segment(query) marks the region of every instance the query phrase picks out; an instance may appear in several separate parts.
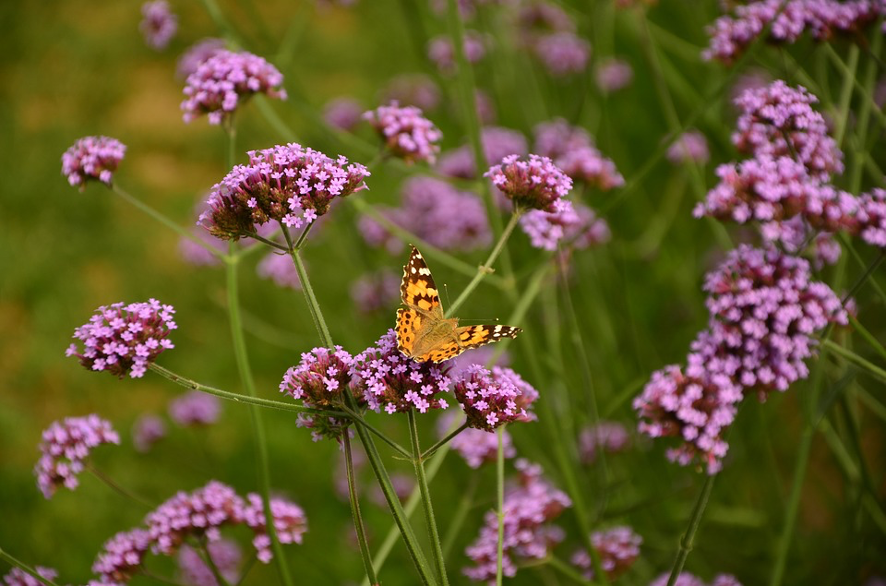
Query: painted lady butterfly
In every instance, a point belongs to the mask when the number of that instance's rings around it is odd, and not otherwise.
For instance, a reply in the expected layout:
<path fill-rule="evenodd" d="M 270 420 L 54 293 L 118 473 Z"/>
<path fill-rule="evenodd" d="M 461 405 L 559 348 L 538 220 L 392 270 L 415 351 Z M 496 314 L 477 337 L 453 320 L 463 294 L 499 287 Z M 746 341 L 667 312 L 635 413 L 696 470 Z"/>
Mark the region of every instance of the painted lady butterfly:
<path fill-rule="evenodd" d="M 446 318 L 439 297 L 439 293 L 430 272 L 420 252 L 413 246 L 409 260 L 405 266 L 401 289 L 402 302 L 407 308 L 398 309 L 396 325 L 398 351 L 417 361 L 438 363 L 452 358 L 467 350 L 500 340 L 505 337 L 515 338 L 522 330 L 516 327 L 497 325 L 458 326 L 459 318 Z"/>

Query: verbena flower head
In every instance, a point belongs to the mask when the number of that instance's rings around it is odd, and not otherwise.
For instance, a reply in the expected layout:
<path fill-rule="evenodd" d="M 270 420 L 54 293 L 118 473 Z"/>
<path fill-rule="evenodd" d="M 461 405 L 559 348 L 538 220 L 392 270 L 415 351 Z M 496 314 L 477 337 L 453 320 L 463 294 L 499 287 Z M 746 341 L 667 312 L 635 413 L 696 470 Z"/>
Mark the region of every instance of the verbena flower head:
<path fill-rule="evenodd" d="M 307 519 L 302 508 L 293 502 L 283 498 L 276 497 L 270 499 L 270 508 L 276 535 L 280 544 L 302 544 L 304 534 L 307 530 Z M 243 523 L 255 533 L 252 543 L 256 550 L 258 559 L 267 564 L 273 557 L 271 549 L 271 539 L 267 532 L 267 525 L 261 496 L 255 493 L 249 493 L 247 497 L 246 507 L 243 512 Z"/>
<path fill-rule="evenodd" d="M 855 229 L 864 241 L 876 247 L 885 248 L 885 240 L 887 233 L 887 224 L 885 224 L 885 216 L 887 212 L 885 208 L 885 189 L 875 188 L 869 192 L 861 194 L 858 200 L 858 209 L 855 215 L 857 222 Z"/>
<path fill-rule="evenodd" d="M 567 13 L 557 5 L 540 1 L 525 4 L 518 10 L 516 26 L 519 38 L 524 45 L 531 46 L 541 37 L 549 34 L 561 32 L 572 32 L 576 31 L 576 25 Z"/>
<path fill-rule="evenodd" d="M 534 48 L 536 55 L 552 76 L 559 77 L 579 73 L 585 70 L 591 54 L 591 46 L 589 42 L 569 32 L 562 32 L 544 36 L 537 41 Z"/>
<path fill-rule="evenodd" d="M 179 580 L 185 585 L 218 585 L 218 582 L 212 570 L 197 551 L 189 545 L 183 545 L 178 554 Z M 242 551 L 235 541 L 225 539 L 206 544 L 208 554 L 219 573 L 229 584 L 235 584 L 239 578 L 239 569 L 242 558 Z"/>
<path fill-rule="evenodd" d="M 177 31 L 178 21 L 176 15 L 172 13 L 167 0 L 155 0 L 143 3 L 142 8 L 143 19 L 139 26 L 148 46 L 156 50 L 161 50 L 165 48 Z"/>
<path fill-rule="evenodd" d="M 339 97 L 327 102 L 323 110 L 323 118 L 330 126 L 345 131 L 351 131 L 355 129 L 360 122 L 362 114 L 365 109 L 355 99 L 347 97 Z"/>
<path fill-rule="evenodd" d="M 838 34 L 856 33 L 872 22 L 881 19 L 884 13 L 884 3 L 870 0 L 857 0 L 846 2 L 835 0 L 761 0 L 736 5 L 734 14 L 720 17 L 707 29 L 711 38 L 708 48 L 702 53 L 705 60 L 717 59 L 727 64 L 736 60 L 772 21 L 767 41 L 777 45 L 794 43 L 805 31 L 809 31 L 816 40 L 827 40 Z"/>
<path fill-rule="evenodd" d="M 627 87 L 631 82 L 633 78 L 633 70 L 631 66 L 627 61 L 617 58 L 607 58 L 600 61 L 596 67 L 595 76 L 596 82 L 600 90 L 606 94 L 612 93 Z"/>
<path fill-rule="evenodd" d="M 134 448 L 141 453 L 145 453 L 149 451 L 153 445 L 166 436 L 166 425 L 163 419 L 154 414 L 143 414 L 135 422 L 132 429 L 132 437 Z"/>
<path fill-rule="evenodd" d="M 603 156 L 595 146 L 590 136 L 585 129 L 572 126 L 562 119 L 555 120 L 537 125 L 534 130 L 535 138 L 534 149 L 536 153 L 551 158 L 555 164 L 575 181 L 582 181 L 601 190 L 605 191 L 624 185 L 624 178 L 617 170 L 613 161 Z"/>
<path fill-rule="evenodd" d="M 741 387 L 728 376 L 720 373 L 700 373 L 698 377 L 685 375 L 677 365 L 672 365 L 654 373 L 640 395 L 634 399 L 633 406 L 638 413 L 639 421 L 638 430 L 652 438 L 673 437 L 680 439 L 680 445 L 667 450 L 666 455 L 669 460 L 684 465 L 698 463 L 705 466 L 708 474 L 713 475 L 721 469 L 721 460 L 726 454 L 729 445 L 723 438 L 725 429 L 734 421 L 737 409 L 736 405 L 743 397 Z"/>
<path fill-rule="evenodd" d="M 763 88 L 747 90 L 734 101 L 741 113 L 737 123 L 737 130 L 731 139 L 740 151 L 757 157 L 768 156 L 775 159 L 783 156 L 795 158 L 807 168 L 812 176 L 825 180 L 831 174 L 843 172 L 842 155 L 836 143 L 828 134 L 828 128 L 823 116 L 811 107 L 819 100 L 803 87 L 792 88 L 780 79 Z"/>
<path fill-rule="evenodd" d="M 299 365 L 289 368 L 281 381 L 279 388 L 281 392 L 301 402 L 306 407 L 324 410 L 335 409 L 344 404 L 344 396 L 351 382 L 350 370 L 354 361 L 353 357 L 337 345 L 334 351 L 319 347 L 302 354 Z M 340 439 L 351 423 L 351 419 L 330 417 L 319 414 L 300 414 L 297 421 L 298 425 L 312 430 L 312 438 L 317 441 L 323 438 Z M 363 397 L 356 397 L 358 403 L 363 403 Z"/>
<path fill-rule="evenodd" d="M 429 120 L 423 116 L 422 110 L 414 106 L 407 106 L 401 107 L 397 102 L 393 102 L 388 105 L 379 106 L 377 109 L 365 112 L 362 117 L 368 121 L 384 140 L 387 148 L 394 156 L 402 158 L 407 162 L 426 161 L 433 164 L 436 156 L 440 149 L 438 144 L 443 137 L 441 131 Z"/>
<path fill-rule="evenodd" d="M 556 211 L 555 202 L 569 193 L 573 185 L 572 179 L 563 172 L 547 157 L 530 154 L 528 160 L 521 160 L 518 155 L 510 155 L 504 158 L 501 163 L 490 168 L 484 175 L 512 202 L 516 209 L 537 209 L 552 212 Z"/>
<path fill-rule="evenodd" d="M 472 469 L 477 469 L 483 464 L 496 462 L 498 454 L 498 434 L 475 428 L 467 428 L 461 432 L 450 441 L 450 447 L 460 455 Z M 456 424 L 457 414 L 453 412 L 444 414 L 438 421 L 437 425 L 438 437 L 443 438 Z M 502 430 L 503 452 L 505 458 L 513 458 L 516 454 L 511 437 L 507 430 Z"/>
<path fill-rule="evenodd" d="M 261 278 L 273 281 L 278 287 L 291 289 L 299 291 L 303 288 L 298 274 L 292 260 L 288 255 L 280 254 L 276 251 L 272 251 L 264 256 L 256 268 L 257 275 Z"/>
<path fill-rule="evenodd" d="M 151 546 L 151 540 L 149 531 L 139 528 L 129 531 L 121 532 L 106 541 L 92 566 L 92 572 L 99 576 L 99 583 L 105 585 L 125 585 L 139 570 Z"/>
<path fill-rule="evenodd" d="M 704 581 L 691 573 L 685 571 L 680 573 L 676 579 L 675 584 L 677 586 L 700 587 L 705 585 L 720 586 L 740 586 L 742 585 L 735 576 L 728 574 L 717 574 L 710 583 Z M 670 577 L 670 572 L 665 572 L 655 578 L 650 584 L 652 586 L 662 586 L 667 585 Z"/>
<path fill-rule="evenodd" d="M 423 414 L 430 409 L 446 409 L 449 404 L 438 395 L 449 392 L 451 381 L 447 375 L 448 367 L 436 365 L 430 362 L 419 363 L 403 355 L 397 348 L 396 333 L 392 328 L 371 347 L 355 356 L 351 374 L 356 397 L 362 395 L 370 409 L 377 411 L 383 410 L 388 413 L 405 412 L 413 408 Z"/>
<path fill-rule="evenodd" d="M 401 277 L 391 270 L 385 269 L 377 272 L 365 274 L 358 278 L 352 285 L 350 291 L 352 301 L 359 312 L 363 314 L 371 314 L 397 305 L 400 295 Z"/>
<path fill-rule="evenodd" d="M 36 577 L 18 567 L 12 567 L 8 574 L 4 575 L 0 585 L 17 586 L 41 586 L 45 584 Z M 42 577 L 50 581 L 54 581 L 58 575 L 58 572 L 52 568 L 41 566 L 37 566 L 33 569 Z"/>
<path fill-rule="evenodd" d="M 837 296 L 825 283 L 812 281 L 809 261 L 771 249 L 757 249 L 743 245 L 730 253 L 723 265 L 707 275 L 704 288 L 710 295 L 706 303 L 710 313 L 709 331 L 703 331 L 692 346 L 693 352 L 688 359 L 688 373 L 693 376 L 702 371 L 727 375 L 750 391 L 757 391 L 762 399 L 771 390 L 785 391 L 792 382 L 808 377 L 808 369 L 803 361 L 814 354 L 817 342 L 812 336 L 830 323 L 847 324 L 848 318 Z"/>
<path fill-rule="evenodd" d="M 703 164 L 707 163 L 710 157 L 707 140 L 703 134 L 697 131 L 688 131 L 676 139 L 669 147 L 666 153 L 667 160 L 676 165 L 688 162 Z"/>
<path fill-rule="evenodd" d="M 441 104 L 441 92 L 434 80 L 428 76 L 421 74 L 408 74 L 393 77 L 381 94 L 380 103 L 389 103 L 396 102 L 405 106 L 414 106 L 426 112 L 434 110 Z"/>
<path fill-rule="evenodd" d="M 210 542 L 219 540 L 221 536 L 220 531 L 223 526 L 237 524 L 242 521 L 246 502 L 230 487 L 217 481 L 211 481 L 206 486 L 189 493 L 181 491 L 146 516 L 145 521 L 148 531 L 152 552 L 171 555 L 190 537 L 205 538 Z"/>
<path fill-rule="evenodd" d="M 537 248 L 552 251 L 556 250 L 560 242 L 565 240 L 572 248 L 581 249 L 608 242 L 610 238 L 610 231 L 606 221 L 597 218 L 593 210 L 581 204 L 574 204 L 567 200 L 561 200 L 555 203 L 555 212 L 532 210 L 523 215 L 519 221 L 522 229 L 530 238 L 532 245 Z"/>
<path fill-rule="evenodd" d="M 89 136 L 77 140 L 74 145 L 65 152 L 62 157 L 62 174 L 66 176 L 71 186 L 79 187 L 82 192 L 87 182 L 91 180 L 97 180 L 111 186 L 113 175 L 126 153 L 126 146 L 116 139 L 103 136 Z"/>
<path fill-rule="evenodd" d="M 262 58 L 247 52 L 235 52 L 220 50 L 200 64 L 194 73 L 188 76 L 183 92 L 187 97 L 181 104 L 184 122 L 189 122 L 206 113 L 210 124 L 216 125 L 233 115 L 239 105 L 255 94 L 263 94 L 274 99 L 286 99 L 286 92 L 282 88 L 283 76 L 275 67 Z"/>
<path fill-rule="evenodd" d="M 428 58 L 435 63 L 440 71 L 445 74 L 453 74 L 456 69 L 456 58 L 453 44 L 448 35 L 436 36 L 428 42 Z M 464 36 L 463 49 L 466 58 L 469 63 L 475 63 L 481 60 L 486 53 L 485 41 L 482 35 L 474 31 L 466 31 Z"/>
<path fill-rule="evenodd" d="M 613 581 L 631 567 L 639 555 L 642 538 L 627 526 L 617 526 L 604 531 L 597 531 L 592 533 L 591 538 L 592 546 L 597 552 L 601 566 L 609 581 Z M 594 577 L 594 571 L 592 567 L 592 560 L 587 550 L 582 549 L 574 553 L 570 562 L 581 569 L 584 576 L 591 582 Z"/>
<path fill-rule="evenodd" d="M 204 426 L 216 423 L 221 413 L 221 400 L 215 396 L 196 390 L 181 394 L 169 403 L 169 417 L 180 426 Z"/>
<path fill-rule="evenodd" d="M 610 421 L 601 421 L 594 425 L 585 427 L 580 433 L 578 441 L 580 458 L 584 463 L 594 463 L 600 453 L 616 453 L 624 451 L 630 444 L 630 434 L 621 423 Z"/>
<path fill-rule="evenodd" d="M 187 49 L 178 60 L 177 67 L 177 76 L 181 79 L 187 79 L 191 74 L 195 73 L 200 65 L 208 59 L 226 48 L 226 43 L 224 39 L 216 38 L 206 38 L 197 42 Z"/>
<path fill-rule="evenodd" d="M 527 410 L 538 397 L 538 392 L 511 369 L 506 367 L 493 367 L 491 371 L 479 365 L 473 365 L 461 372 L 456 380 L 454 390 L 456 398 L 466 415 L 469 427 L 492 432 L 498 427 L 515 421 L 526 422 L 535 419 L 534 415 Z"/>
<path fill-rule="evenodd" d="M 504 576 L 513 577 L 520 563 L 547 558 L 554 545 L 563 540 L 563 530 L 550 524 L 564 509 L 571 506 L 569 498 L 542 478 L 541 468 L 520 458 L 515 465 L 519 471 L 519 478 L 517 483 L 506 489 L 503 506 L 504 522 L 503 560 L 502 567 Z M 472 580 L 494 582 L 497 570 L 498 515 L 495 511 L 488 511 L 484 518 L 484 524 L 476 541 L 465 550 L 475 566 L 463 569 L 463 573 Z"/>
<path fill-rule="evenodd" d="M 36 465 L 34 471 L 38 487 L 47 499 L 51 498 L 59 487 L 65 487 L 73 491 L 79 484 L 78 475 L 85 468 L 84 464 L 92 449 L 103 444 L 120 444 L 120 439 L 110 422 L 93 414 L 85 417 L 72 417 L 54 422 L 43 432 L 40 446 L 41 456 Z"/>
<path fill-rule="evenodd" d="M 249 164 L 235 166 L 220 183 L 215 185 L 207 201 L 209 209 L 201 215 L 199 220 L 213 235 L 226 240 L 235 240 L 257 232 L 258 227 L 272 221 L 281 222 L 289 228 L 298 229 L 326 213 L 336 197 L 344 197 L 366 188 L 365 180 L 370 174 L 362 164 L 350 163 L 342 155 L 335 160 L 318 151 L 293 143 L 259 151 L 249 151 Z"/>
<path fill-rule="evenodd" d="M 519 132 L 511 129 L 500 127 L 486 127 L 481 130 L 481 142 L 486 162 L 491 165 L 512 154 L 524 156 L 528 153 L 527 139 Z M 442 175 L 467 179 L 473 179 L 477 177 L 477 171 L 471 145 L 465 145 L 442 154 L 436 168 Z"/>
<path fill-rule="evenodd" d="M 147 302 L 127 304 L 121 302 L 98 308 L 88 323 L 76 329 L 73 337 L 81 341 L 84 347 L 81 351 L 76 343 L 72 343 L 66 351 L 66 356 L 76 356 L 84 367 L 96 371 L 106 371 L 121 378 L 128 374 L 135 379 L 143 376 L 149 364 L 154 362 L 163 351 L 175 347 L 168 337 L 171 331 L 178 327 L 172 318 L 175 312 L 172 306 L 162 304 L 153 298 Z"/>

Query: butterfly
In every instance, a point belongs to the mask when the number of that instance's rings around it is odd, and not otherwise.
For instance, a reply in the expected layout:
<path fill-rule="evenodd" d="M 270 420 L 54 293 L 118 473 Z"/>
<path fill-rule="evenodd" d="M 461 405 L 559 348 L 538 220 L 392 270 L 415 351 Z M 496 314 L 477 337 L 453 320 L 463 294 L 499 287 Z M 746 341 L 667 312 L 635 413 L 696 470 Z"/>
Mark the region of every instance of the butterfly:
<path fill-rule="evenodd" d="M 505 337 L 514 338 L 522 331 L 516 327 L 497 325 L 458 326 L 459 318 L 446 318 L 440 302 L 439 293 L 423 257 L 415 246 L 411 246 L 411 255 L 405 267 L 401 287 L 402 302 L 406 307 L 397 310 L 396 330 L 399 352 L 419 362 L 429 361 L 437 363 L 456 357 L 464 351 L 497 341 Z"/>

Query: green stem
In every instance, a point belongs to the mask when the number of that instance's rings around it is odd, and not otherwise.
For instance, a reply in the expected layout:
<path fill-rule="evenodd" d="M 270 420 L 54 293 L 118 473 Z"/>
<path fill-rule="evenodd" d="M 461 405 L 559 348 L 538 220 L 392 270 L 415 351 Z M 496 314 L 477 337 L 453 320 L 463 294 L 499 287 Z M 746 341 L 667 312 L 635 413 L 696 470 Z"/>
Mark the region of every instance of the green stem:
<path fill-rule="evenodd" d="M 341 408 L 344 413 L 353 421 L 357 424 L 365 428 L 374 434 L 391 447 L 403 457 L 410 460 L 413 458 L 412 454 L 397 443 L 388 437 L 383 433 L 365 421 L 357 412 L 347 405 L 342 405 Z"/>
<path fill-rule="evenodd" d="M 410 409 L 408 413 L 409 426 L 413 457 L 412 460 L 421 497 L 426 524 L 431 544 L 438 576 L 443 585 L 449 585 L 442 548 L 432 504 L 425 471 L 414 409 Z"/>
<path fill-rule="evenodd" d="M 259 484 L 266 524 L 266 530 L 270 538 L 275 561 L 284 584 L 289 585 L 293 584 L 285 556 L 274 526 L 270 502 L 270 477 L 266 436 L 262 414 L 256 405 L 251 405 L 250 410 L 257 461 Z M 231 243 L 229 253 L 229 260 L 226 264 L 228 304 L 229 318 L 236 361 L 242 384 L 250 397 L 256 398 L 257 394 L 247 352 L 241 319 L 237 277 L 237 261 Z"/>
<path fill-rule="evenodd" d="M 503 583 L 504 532 L 504 439 L 503 441 L 505 425 L 497 428 L 497 448 L 496 471 L 497 493 L 497 542 L 496 565 L 496 585 L 500 587 Z"/>
<path fill-rule="evenodd" d="M 305 412 L 331 416 L 348 416 L 344 412 L 320 411 L 296 405 L 290 403 L 271 400 L 239 394 L 208 386 L 184 377 L 156 364 L 152 363 L 147 367 L 152 371 L 176 384 L 189 389 L 198 390 L 226 400 L 253 406 L 268 408 L 284 411 L 301 413 Z"/>
<path fill-rule="evenodd" d="M 4 560 L 11 565 L 19 568 L 46 585 L 55 587 L 57 584 L 43 576 L 30 566 L 19 560 L 1 548 L 0 549 L 0 559 Z"/>
<path fill-rule="evenodd" d="M 326 348 L 331 349 L 335 347 L 318 302 L 308 276 L 307 271 L 301 258 L 299 249 L 296 248 L 289 233 L 284 226 L 282 226 L 284 235 L 286 239 L 291 257 L 302 285 L 302 289 L 316 328 L 322 342 Z"/>
<path fill-rule="evenodd" d="M 451 432 L 428 449 L 421 454 L 421 459 L 424 461 L 431 457 L 436 451 L 449 442 L 463 431 L 468 428 L 468 423 L 467 421 Z"/>
<path fill-rule="evenodd" d="M 130 492 L 119 485 L 115 482 L 107 475 L 94 466 L 92 463 L 88 463 L 84 466 L 90 473 L 113 490 L 129 500 L 131 500 L 148 509 L 152 509 L 156 506 L 145 499 Z"/>
<path fill-rule="evenodd" d="M 350 436 L 350 432 L 346 431 L 343 435 L 343 445 L 346 462 L 346 472 L 353 522 L 359 545 L 360 552 L 364 563 L 366 575 L 372 585 L 380 584 L 374 570 L 371 556 L 368 545 L 364 526 L 359 504 L 354 474 Z"/>
<path fill-rule="evenodd" d="M 849 313 L 848 312 L 848 317 L 856 332 L 866 340 L 869 344 L 883 359 L 887 359 L 887 352 L 877 339 L 860 323 L 856 317 Z"/>
<path fill-rule="evenodd" d="M 236 137 L 237 133 L 236 126 L 234 123 L 234 113 L 232 113 L 223 119 L 223 127 L 228 138 L 227 143 L 227 155 L 226 159 L 229 170 L 232 170 L 235 165 L 236 157 Z"/>
<path fill-rule="evenodd" d="M 822 347 L 837 355 L 842 357 L 864 369 L 882 381 L 887 381 L 887 373 L 882 369 L 856 354 L 840 345 L 835 343 L 827 339 L 821 342 Z"/>
<path fill-rule="evenodd" d="M 190 231 L 176 223 L 166 216 L 125 191 L 116 184 L 111 184 L 112 191 L 137 208 L 181 236 L 191 241 L 205 249 L 218 259 L 225 260 L 226 255 L 218 250 L 210 244 L 202 240 Z"/>
<path fill-rule="evenodd" d="M 821 46 L 833 64 L 839 69 L 846 79 L 852 79 L 854 87 L 862 103 L 863 108 L 867 106 L 877 117 L 882 128 L 887 124 L 884 113 L 875 101 L 874 96 L 868 83 L 864 84 L 859 82 L 854 74 L 848 66 L 841 58 L 831 43 L 822 43 Z M 877 61 L 873 59 L 868 61 L 870 68 L 877 72 Z M 875 38 L 880 39 L 880 35 Z"/>
<path fill-rule="evenodd" d="M 448 517 L 448 527 L 447 532 L 443 540 L 443 551 L 445 557 L 449 555 L 456 541 L 462 533 L 462 528 L 466 518 L 474 503 L 475 496 L 479 481 L 479 476 L 477 471 L 471 471 L 466 490 L 462 491 L 460 501 L 454 513 Z"/>
<path fill-rule="evenodd" d="M 198 540 L 199 549 L 198 547 L 197 552 L 207 566 L 211 571 L 218 585 L 226 586 L 230 584 L 224 577 L 218 568 L 210 553 L 207 545 L 207 541 L 205 535 Z"/>
<path fill-rule="evenodd" d="M 408 553 L 416 568 L 424 585 L 431 585 L 435 583 L 435 578 L 419 545 L 408 518 L 392 485 L 381 458 L 369 433 L 362 426 L 357 426 L 356 430 L 365 448 L 367 456 L 393 517 L 407 548 Z M 375 561 L 375 568 L 381 568 L 381 562 Z"/>
<path fill-rule="evenodd" d="M 711 492 L 716 475 L 708 475 L 693 510 L 687 530 L 681 538 L 678 552 L 667 585 L 674 586 L 678 576 L 682 571 L 685 563 L 693 547 L 693 541 L 699 526 Z"/>
<path fill-rule="evenodd" d="M 859 48 L 856 44 L 852 44 L 849 51 L 849 62 L 844 78 L 839 100 L 839 114 L 834 135 L 836 143 L 839 147 L 843 147 L 843 141 L 849 118 L 850 110 L 850 103 L 856 78 L 856 73 L 859 55 Z"/>
<path fill-rule="evenodd" d="M 552 556 L 545 560 L 547 564 L 567 577 L 573 584 L 580 585 L 590 585 L 589 581 L 579 573 L 576 570 L 573 566 L 556 557 Z"/>
<path fill-rule="evenodd" d="M 515 210 L 501 235 L 487 259 L 477 270 L 473 278 L 447 311 L 446 315 L 451 316 L 464 302 L 477 286 L 486 276 L 494 271 L 492 265 L 502 251 L 510 235 L 517 224 L 523 212 L 520 210 Z"/>

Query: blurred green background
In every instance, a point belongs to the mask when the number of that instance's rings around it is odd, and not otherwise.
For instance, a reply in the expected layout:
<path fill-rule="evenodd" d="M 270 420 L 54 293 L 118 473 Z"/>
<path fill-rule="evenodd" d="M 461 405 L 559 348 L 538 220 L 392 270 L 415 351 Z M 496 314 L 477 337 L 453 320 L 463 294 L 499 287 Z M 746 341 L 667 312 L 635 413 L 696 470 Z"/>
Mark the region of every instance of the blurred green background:
<path fill-rule="evenodd" d="M 181 390 L 154 376 L 124 381 L 88 372 L 63 354 L 72 333 L 100 305 L 155 297 L 177 308 L 176 349 L 161 356 L 160 364 L 201 382 L 240 392 L 225 312 L 223 270 L 188 266 L 178 251 L 178 237 L 99 185 L 80 193 L 60 175 L 60 155 L 81 136 L 103 134 L 120 139 L 129 149 L 114 181 L 183 225 L 193 225 L 195 202 L 226 173 L 224 132 L 201 119 L 185 126 L 181 119 L 182 81 L 175 78 L 175 60 L 191 43 L 221 33 L 200 2 L 172 1 L 180 32 L 163 53 L 147 48 L 138 30 L 140 2 L 0 2 L 2 99 L 0 223 L 0 546 L 28 562 L 58 568 L 61 583 L 85 584 L 93 559 L 107 537 L 138 524 L 145 512 L 86 474 L 76 492 L 62 490 L 46 501 L 35 487 L 33 471 L 41 431 L 53 420 L 96 412 L 113 422 L 124 443 L 94 451 L 96 465 L 123 485 L 158 502 L 217 478 L 244 493 L 257 489 L 248 415 L 243 406 L 225 405 L 220 423 L 201 430 L 176 428 L 145 456 L 134 451 L 128 431 L 142 412 L 162 413 Z M 631 400 L 654 369 L 682 361 L 707 316 L 701 286 L 704 273 L 724 256 L 710 225 L 689 214 L 696 199 L 687 170 L 660 160 L 630 196 L 609 207 L 613 194 L 594 194 L 586 202 L 605 211 L 614 238 L 607 246 L 575 255 L 571 293 L 602 414 L 635 429 Z M 228 0 L 219 6 L 247 48 L 280 66 L 291 100 L 269 103 L 304 145 L 369 163 L 375 138 L 364 128 L 356 145 L 319 125 L 316 116 L 327 99 L 347 94 L 374 108 L 381 88 L 396 74 L 433 71 L 421 45 L 428 36 L 446 33 L 445 22 L 422 1 L 365 1 L 348 8 L 283 1 Z M 861 373 L 824 419 L 834 437 L 816 433 L 786 578 L 789 583 L 857 583 L 884 576 L 884 385 Z M 630 183 L 670 131 L 645 51 L 641 11 L 616 12 L 609 1 L 566 5 L 593 46 L 595 59 L 617 54 L 635 67 L 634 83 L 615 97 L 603 97 L 588 79 L 553 80 L 523 52 L 492 55 L 478 65 L 477 79 L 496 99 L 499 124 L 530 134 L 534 124 L 562 115 L 589 129 Z M 746 401 L 728 440 L 732 446 L 686 569 L 708 580 L 717 572 L 731 572 L 747 584 L 767 582 L 783 520 L 810 381 L 802 381 L 762 405 Z M 303 546 L 285 547 L 299 584 L 348 584 L 362 579 L 362 564 L 351 536 L 349 507 L 334 492 L 340 454 L 330 442 L 313 443 L 290 414 L 267 412 L 273 486 L 305 508 L 310 524 Z M 701 483 L 699 474 L 664 461 L 664 447 L 636 438 L 632 451 L 609 458 L 610 482 L 601 486 L 596 469 L 580 470 L 581 486 L 599 528 L 626 522 L 644 537 L 641 557 L 621 583 L 645 583 L 668 568 Z M 355 211 L 340 205 L 304 253 L 335 341 L 357 354 L 393 325 L 394 309 L 366 318 L 352 304 L 347 287 L 367 270 L 401 267 L 405 258 L 365 247 L 354 229 Z M 578 365 L 579 350 L 570 342 L 562 298 L 547 284 L 522 326 L 530 346 L 511 345 L 512 365 L 553 402 L 564 437 L 573 438 L 589 418 L 588 390 Z M 240 275 L 251 359 L 262 396 L 276 399 L 282 373 L 318 342 L 302 296 L 255 277 L 253 256 Z M 646 13 L 671 96 L 681 121 L 697 110 L 732 71 L 697 57 L 707 41 L 703 28 L 719 14 L 717 1 L 669 0 Z M 493 471 L 474 472 L 452 454 L 431 487 L 443 533 L 471 475 L 479 475 L 478 496 L 448 558 L 451 580 L 463 583 L 464 547 L 474 540 L 484 512 L 495 504 Z M 826 111 L 836 100 L 842 77 L 820 48 L 807 39 L 783 52 L 767 48 L 748 64 L 798 84 L 802 73 L 820 81 Z M 704 169 L 706 186 L 712 186 L 714 164 L 737 159 L 728 137 L 736 118 L 725 94 L 714 100 L 696 125 L 709 139 L 713 161 Z M 238 152 L 271 146 L 287 138 L 250 103 L 238 112 Z M 543 464 L 554 484 L 565 487 L 548 449 L 547 425 L 539 423 L 511 427 L 520 455 Z M 429 115 L 445 133 L 444 150 L 464 144 L 455 83 L 443 78 L 444 105 Z M 879 252 L 857 244 L 861 265 L 845 250 L 844 262 L 820 275 L 838 291 L 850 287 Z M 396 202 L 404 170 L 393 166 L 374 169 L 369 191 L 355 196 L 375 204 Z M 460 312 L 464 317 L 508 317 L 495 290 L 482 285 Z M 858 293 L 859 318 L 883 341 L 884 303 L 868 285 Z M 417 579 L 400 544 L 381 573 L 383 584 L 411 583 Z M 520 233 L 508 244 L 519 275 L 526 275 L 542 257 Z M 680 196 L 676 219 L 651 251 L 643 246 L 658 227 L 667 193 Z M 384 509 L 364 503 L 373 551 L 392 524 Z M 492 5 L 471 25 L 505 37 L 507 22 Z M 557 552 L 565 559 L 579 546 L 578 528 L 570 510 L 559 519 L 569 535 Z M 369 415 L 371 420 L 406 445 L 406 419 Z M 468 279 L 432 262 L 436 278 L 457 295 Z M 514 583 L 565 581 L 545 567 L 520 572 Z M 841 378 L 847 366 L 829 356 L 824 369 L 826 387 Z M 256 565 L 249 583 L 276 583 L 275 566 Z M 434 416 L 420 418 L 425 444 L 435 441 Z M 543 373 L 534 380 L 526 355 L 531 347 Z M 409 463 L 388 459 L 392 470 L 410 473 Z M 880 137 L 871 151 L 876 162 L 885 159 Z M 460 256 L 475 265 L 486 253 L 479 251 Z M 863 180 L 866 188 L 883 184 L 883 174 Z M 753 237 L 730 227 L 736 242 Z M 856 351 L 881 365 L 860 343 Z M 846 56 L 847 46 L 836 41 L 835 51 Z M 855 344 L 848 331 L 836 338 Z M 883 266 L 875 274 L 883 291 Z"/>

